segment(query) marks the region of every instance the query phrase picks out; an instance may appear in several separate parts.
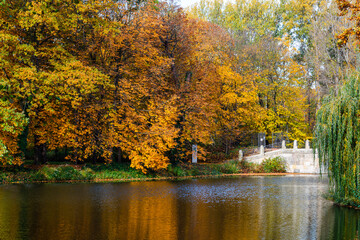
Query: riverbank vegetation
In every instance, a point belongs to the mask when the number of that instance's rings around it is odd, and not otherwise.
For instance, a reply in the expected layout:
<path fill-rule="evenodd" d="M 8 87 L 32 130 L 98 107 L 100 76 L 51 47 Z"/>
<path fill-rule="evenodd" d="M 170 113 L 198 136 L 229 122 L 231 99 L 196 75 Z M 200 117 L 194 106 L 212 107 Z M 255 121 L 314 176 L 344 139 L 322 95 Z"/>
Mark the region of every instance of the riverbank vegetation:
<path fill-rule="evenodd" d="M 185 164 L 169 165 L 167 169 L 162 170 L 145 174 L 138 170 L 131 168 L 129 163 L 114 163 L 106 165 L 102 164 L 65 165 L 45 165 L 41 166 L 31 165 L 24 165 L 20 167 L 5 168 L 0 174 L 0 183 L 17 183 L 46 182 L 89 181 L 141 181 L 162 179 L 167 178 L 171 179 L 185 177 L 208 177 L 223 176 L 227 174 L 252 173 L 284 173 L 286 166 L 284 162 L 277 159 L 271 162 L 265 162 L 259 165 L 250 163 L 235 161 L 229 161 L 224 163 L 202 164 Z"/>

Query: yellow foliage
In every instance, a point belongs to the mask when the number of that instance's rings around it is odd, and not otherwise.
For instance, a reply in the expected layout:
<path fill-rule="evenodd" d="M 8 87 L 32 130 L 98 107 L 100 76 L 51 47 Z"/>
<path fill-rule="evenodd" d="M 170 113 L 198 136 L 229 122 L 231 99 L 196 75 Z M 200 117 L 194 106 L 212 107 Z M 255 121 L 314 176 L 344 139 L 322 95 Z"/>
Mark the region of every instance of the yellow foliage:
<path fill-rule="evenodd" d="M 283 46 L 278 48 L 279 39 L 274 42 L 263 42 L 265 50 L 252 46 L 239 50 L 239 40 L 218 25 L 190 17 L 184 11 L 164 2 L 156 3 L 137 2 L 132 5 L 125 1 L 95 0 L 87 1 L 55 0 L 30 1 L 24 5 L 15 0 L 12 7 L 6 2 L 0 6 L 0 16 L 3 28 L 0 29 L 0 92 L 7 105 L 0 112 L 0 118 L 6 119 L 7 131 L 0 130 L 0 156 L 19 156 L 16 140 L 26 124 L 25 115 L 29 118 L 27 138 L 28 148 L 33 148 L 37 159 L 47 151 L 63 150 L 68 153 L 67 159 L 74 161 L 91 161 L 112 162 L 117 151 L 131 161 L 131 166 L 144 172 L 157 171 L 166 168 L 170 161 L 182 160 L 190 161 L 191 145 L 197 144 L 199 148 L 199 159 L 205 159 L 208 146 L 224 142 L 236 142 L 245 131 L 264 129 L 268 131 L 290 128 L 295 137 L 302 136 L 305 127 L 300 124 L 305 104 L 302 87 L 302 67 L 294 62 L 285 50 L 292 44 L 282 39 Z M 224 5 L 221 1 L 203 1 L 213 9 L 230 11 L 225 20 L 214 11 L 210 13 L 211 17 L 227 26 L 237 26 L 243 30 L 251 30 L 251 24 L 269 26 L 257 30 L 252 41 L 256 42 L 271 31 L 274 23 L 271 17 L 270 2 L 253 1 L 248 4 L 242 1 Z M 245 14 L 243 19 L 238 19 L 234 13 L 238 10 Z M 295 106 L 294 99 L 299 102 Z"/>

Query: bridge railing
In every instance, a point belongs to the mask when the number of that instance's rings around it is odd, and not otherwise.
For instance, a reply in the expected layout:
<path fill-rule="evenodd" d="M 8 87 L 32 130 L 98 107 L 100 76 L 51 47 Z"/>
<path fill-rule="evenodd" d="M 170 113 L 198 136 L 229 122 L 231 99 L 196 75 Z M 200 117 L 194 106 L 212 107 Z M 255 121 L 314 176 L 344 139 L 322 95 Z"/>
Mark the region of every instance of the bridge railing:
<path fill-rule="evenodd" d="M 245 156 L 258 155 L 258 154 L 262 155 L 266 153 L 267 152 L 269 152 L 281 149 L 292 149 L 296 150 L 299 149 L 297 140 L 293 140 L 295 141 L 290 145 L 293 147 L 289 148 L 288 147 L 288 143 L 287 145 L 285 141 L 282 141 L 281 146 L 276 145 L 272 144 L 266 145 L 261 145 L 260 148 L 255 147 L 253 148 L 248 148 L 240 150 L 239 151 L 239 160 L 240 160 Z M 304 149 L 310 149 L 310 144 L 309 140 L 306 140 L 305 143 Z"/>
<path fill-rule="evenodd" d="M 243 155 L 246 156 L 258 154 L 260 153 L 260 148 L 256 146 L 252 146 L 254 147 L 250 147 L 242 149 Z M 281 149 L 281 144 L 267 144 L 269 145 L 264 145 L 264 151 L 267 152 L 279 149 Z"/>

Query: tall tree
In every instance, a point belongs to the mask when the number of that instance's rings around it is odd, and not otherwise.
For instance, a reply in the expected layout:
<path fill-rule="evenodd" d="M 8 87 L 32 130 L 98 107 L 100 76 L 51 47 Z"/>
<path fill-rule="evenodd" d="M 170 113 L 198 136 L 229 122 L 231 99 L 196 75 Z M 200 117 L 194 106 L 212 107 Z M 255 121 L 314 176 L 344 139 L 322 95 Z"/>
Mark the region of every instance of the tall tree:
<path fill-rule="evenodd" d="M 360 179 L 359 175 L 360 163 L 359 165 L 360 154 L 359 135 L 360 137 L 359 116 L 360 90 L 359 73 L 354 73 L 339 90 L 337 95 L 333 94 L 327 97 L 324 103 L 318 112 L 315 136 L 316 136 L 316 144 L 319 151 L 319 159 L 321 164 L 328 170 L 330 182 L 330 196 L 336 202 L 357 207 L 360 207 Z"/>

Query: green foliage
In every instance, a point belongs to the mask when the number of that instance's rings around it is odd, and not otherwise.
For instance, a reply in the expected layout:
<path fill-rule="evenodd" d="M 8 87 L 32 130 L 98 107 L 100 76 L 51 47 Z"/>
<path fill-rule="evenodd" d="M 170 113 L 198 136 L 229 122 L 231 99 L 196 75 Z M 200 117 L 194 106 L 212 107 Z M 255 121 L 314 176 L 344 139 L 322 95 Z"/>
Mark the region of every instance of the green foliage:
<path fill-rule="evenodd" d="M 45 182 L 52 181 L 70 181 L 74 180 L 78 181 L 85 180 L 108 180 L 121 181 L 141 179 L 146 180 L 165 177 L 208 176 L 221 176 L 225 174 L 248 173 L 264 173 L 264 164 L 249 163 L 245 161 L 232 160 L 223 163 L 205 164 L 186 164 L 182 163 L 175 165 L 169 165 L 166 171 L 163 171 L 150 174 L 145 174 L 138 170 L 131 168 L 129 163 L 99 164 L 94 165 L 90 164 L 83 166 L 81 170 L 77 169 L 72 166 L 44 166 L 37 170 L 29 168 L 25 165 L 14 167 L 3 168 L 0 174 L 0 183 L 29 182 L 34 182 L 41 181 Z M 272 163 L 271 167 L 265 168 L 270 170 L 265 172 L 281 172 L 278 163 Z"/>
<path fill-rule="evenodd" d="M 234 160 L 223 163 L 223 164 L 220 165 L 220 172 L 228 174 L 237 173 L 241 170 L 241 166 L 239 162 L 240 161 Z"/>
<path fill-rule="evenodd" d="M 3 172 L 4 173 L 0 173 L 0 184 L 2 182 L 6 182 L 8 178 L 8 174 L 7 174 Z"/>
<path fill-rule="evenodd" d="M 22 158 L 19 153 L 18 141 L 18 137 L 22 132 L 28 122 L 28 120 L 23 112 L 17 110 L 9 101 L 5 101 L 0 98 L 0 164 L 5 165 L 20 165 Z M 0 88 L 0 96 L 3 94 Z"/>
<path fill-rule="evenodd" d="M 136 171 L 128 171 L 104 170 L 105 171 L 97 172 L 95 173 L 96 178 L 101 179 L 126 179 L 139 178 L 143 178 L 147 177 L 143 174 Z"/>
<path fill-rule="evenodd" d="M 141 178 L 145 178 L 146 176 L 140 171 L 132 168 L 127 164 L 111 163 L 113 164 L 99 165 L 87 165 L 87 167 L 93 171 L 97 179 L 122 179 Z"/>
<path fill-rule="evenodd" d="M 358 198 L 354 197 L 344 198 L 339 196 L 333 192 L 332 193 L 328 195 L 328 199 L 333 201 L 341 205 L 350 206 L 357 207 L 355 208 L 360 208 L 360 200 Z"/>
<path fill-rule="evenodd" d="M 58 168 L 54 175 L 57 180 L 75 180 L 81 179 L 82 176 L 81 175 L 79 171 L 70 166 L 63 166 Z"/>
<path fill-rule="evenodd" d="M 243 172 L 248 173 L 260 173 L 264 172 L 263 168 L 261 164 L 254 163 L 245 161 L 241 161 L 240 164 Z"/>
<path fill-rule="evenodd" d="M 45 166 L 40 169 L 33 175 L 34 179 L 39 180 L 55 180 L 55 172 L 58 171 L 54 168 L 52 168 Z"/>
<path fill-rule="evenodd" d="M 269 158 L 264 160 L 261 164 L 261 166 L 262 168 L 265 173 L 281 173 L 286 172 L 286 161 L 281 157 L 276 157 L 274 158 Z"/>
<path fill-rule="evenodd" d="M 234 160 L 222 163 L 206 164 L 176 165 L 170 165 L 169 164 L 167 173 L 171 176 L 181 177 L 184 176 L 190 176 L 213 175 L 217 175 L 228 174 L 239 173 L 242 171 L 242 167 L 241 163 L 235 160 Z"/>
<path fill-rule="evenodd" d="M 317 114 L 317 123 L 315 131 L 316 141 L 316 147 L 319 152 L 319 157 L 320 165 L 325 166 L 329 173 L 329 177 L 331 188 L 330 193 L 333 194 L 333 199 L 338 202 L 359 203 L 360 199 L 360 179 L 359 175 L 360 167 L 359 163 L 360 155 L 360 126 L 359 122 L 360 104 L 360 77 L 358 72 L 350 77 L 340 89 L 337 95 L 334 93 L 325 99 L 323 105 L 319 110 Z"/>
<path fill-rule="evenodd" d="M 86 179 L 88 180 L 95 179 L 95 175 L 96 176 L 94 171 L 92 169 L 88 168 L 83 168 L 85 169 L 80 170 L 80 173 L 82 177 L 82 179 Z"/>
<path fill-rule="evenodd" d="M 189 172 L 189 175 L 192 176 L 206 175 L 207 171 L 202 171 L 205 169 L 201 169 L 197 167 L 193 167 L 195 168 L 191 168 Z"/>
<path fill-rule="evenodd" d="M 76 180 L 90 180 L 95 178 L 95 173 L 92 169 L 86 168 L 82 170 L 78 170 L 70 166 L 63 166 L 56 168 L 52 167 L 44 166 L 32 175 L 30 179 L 32 179 L 36 181 L 55 181 Z"/>
<path fill-rule="evenodd" d="M 168 168 L 168 173 L 174 176 L 186 176 L 187 174 L 186 172 L 182 167 L 178 166 L 169 165 Z"/>

